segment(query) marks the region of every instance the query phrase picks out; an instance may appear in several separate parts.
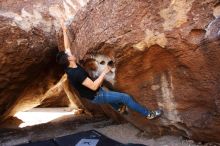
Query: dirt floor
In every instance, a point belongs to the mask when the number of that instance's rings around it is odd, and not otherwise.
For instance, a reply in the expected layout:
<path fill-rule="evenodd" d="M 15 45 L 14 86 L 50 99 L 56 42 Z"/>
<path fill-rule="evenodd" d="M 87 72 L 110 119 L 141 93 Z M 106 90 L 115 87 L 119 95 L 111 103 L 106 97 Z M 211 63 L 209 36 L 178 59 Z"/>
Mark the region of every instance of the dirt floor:
<path fill-rule="evenodd" d="M 72 134 L 83 131 L 91 130 L 94 129 L 108 137 L 125 144 L 129 143 L 144 144 L 150 146 L 198 146 L 196 145 L 202 146 L 202 143 L 195 143 L 191 140 L 187 140 L 181 137 L 171 136 L 163 136 L 159 138 L 152 138 L 149 133 L 145 133 L 136 128 L 128 123 L 121 124 L 117 124 L 113 122 L 109 119 L 104 117 L 90 117 L 87 115 L 80 114 L 82 115 L 70 115 L 59 118 L 51 122 L 43 124 L 27 127 L 16 129 L 0 128 L 0 146 L 10 146 L 19 144 L 23 143 L 27 143 L 30 141 L 35 142 L 33 141 L 38 141 L 50 139 L 55 137 L 59 137 Z M 207 145 L 216 145 L 215 144 L 208 144 L 204 144 Z"/>

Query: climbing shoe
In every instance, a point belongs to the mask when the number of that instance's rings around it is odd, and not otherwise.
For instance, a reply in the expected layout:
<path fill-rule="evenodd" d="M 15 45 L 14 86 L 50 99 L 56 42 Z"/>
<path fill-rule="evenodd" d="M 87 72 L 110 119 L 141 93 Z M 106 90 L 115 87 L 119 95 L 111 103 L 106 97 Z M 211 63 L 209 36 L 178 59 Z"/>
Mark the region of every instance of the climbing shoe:
<path fill-rule="evenodd" d="M 149 119 L 153 119 L 160 116 L 162 114 L 162 110 L 158 109 L 158 110 L 149 111 L 149 113 L 146 118 Z"/>
<path fill-rule="evenodd" d="M 122 114 L 128 114 L 127 106 L 125 105 L 121 105 L 118 110 L 119 113 Z"/>

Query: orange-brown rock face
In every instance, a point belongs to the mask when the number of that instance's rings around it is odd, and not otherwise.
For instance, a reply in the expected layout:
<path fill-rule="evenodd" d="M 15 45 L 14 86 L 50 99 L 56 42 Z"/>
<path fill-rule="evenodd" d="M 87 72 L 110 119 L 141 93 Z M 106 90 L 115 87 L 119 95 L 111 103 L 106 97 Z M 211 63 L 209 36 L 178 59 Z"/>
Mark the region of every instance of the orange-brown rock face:
<path fill-rule="evenodd" d="M 152 1 L 148 0 L 144 1 L 140 0 L 121 0 L 101 1 L 95 0 L 90 2 L 86 9 L 76 15 L 75 20 L 72 24 L 72 29 L 74 32 L 75 39 L 72 43 L 72 51 L 81 59 L 86 56 L 92 55 L 94 60 L 94 54 L 100 54 L 112 58 L 116 66 L 116 73 L 112 80 L 114 80 L 114 88 L 121 91 L 126 92 L 133 96 L 138 102 L 151 109 L 162 108 L 164 112 L 163 116 L 158 119 L 150 121 L 145 119 L 133 111 L 127 119 L 141 129 L 149 131 L 157 135 L 164 134 L 178 134 L 201 141 L 220 141 L 219 137 L 220 133 L 220 59 L 220 42 L 219 38 L 220 32 L 220 5 L 217 0 L 204 1 L 196 0 L 167 0 L 163 1 L 157 0 Z M 98 65 L 96 71 L 98 75 L 100 65 Z"/>
<path fill-rule="evenodd" d="M 70 0 L 66 1 L 60 0 L 49 1 L 45 0 L 39 0 L 35 1 L 29 0 L 20 0 L 16 1 L 12 0 L 2 0 L 0 3 L 0 76 L 0 119 L 13 115 L 16 111 L 31 108 L 41 104 L 44 95 L 50 88 L 54 86 L 60 77 L 61 73 L 60 70 L 55 63 L 55 55 L 58 50 L 57 33 L 60 28 L 59 19 L 62 12 L 69 20 L 73 19 L 76 12 L 80 7 L 86 4 L 87 0 Z M 55 95 L 62 95 L 61 91 L 55 91 Z"/>

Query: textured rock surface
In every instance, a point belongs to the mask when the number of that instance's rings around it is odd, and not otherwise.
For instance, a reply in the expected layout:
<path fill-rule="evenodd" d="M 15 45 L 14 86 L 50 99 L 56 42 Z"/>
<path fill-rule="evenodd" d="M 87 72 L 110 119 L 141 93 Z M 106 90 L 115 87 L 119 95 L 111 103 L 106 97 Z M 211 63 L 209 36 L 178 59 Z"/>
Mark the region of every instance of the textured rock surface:
<path fill-rule="evenodd" d="M 58 45 L 56 37 L 60 28 L 58 19 L 63 12 L 71 21 L 73 19 L 76 12 L 80 7 L 86 4 L 87 0 L 52 0 L 54 1 L 40 0 L 35 1 L 29 0 L 2 0 L 0 4 L 0 63 L 0 119 L 13 115 L 17 111 L 33 107 L 39 105 L 45 97 L 48 97 L 47 92 L 50 88 L 54 86 L 60 77 L 61 73 L 60 70 L 55 63 L 55 55 L 58 50 Z M 61 95 L 63 91 L 57 91 L 54 95 L 50 95 L 50 97 L 54 97 L 57 93 Z"/>
<path fill-rule="evenodd" d="M 77 15 L 73 17 L 80 6 L 84 5 L 88 1 L 60 0 L 51 1 L 41 0 L 34 1 L 26 0 L 5 0 L 0 2 L 0 98 L 0 119 L 10 116 L 16 112 L 40 105 L 45 98 L 45 105 L 53 103 L 54 96 L 63 96 L 65 88 L 58 82 L 61 74 L 54 61 L 58 46 L 62 46 L 62 39 L 56 40 L 58 34 L 59 26 L 57 19 L 60 12 L 65 14 L 70 20 L 75 19 L 70 28 L 72 51 L 79 59 L 87 60 L 86 67 L 91 70 L 91 74 L 95 76 L 99 75 L 105 65 L 112 60 L 114 64 L 114 69 L 106 78 L 113 88 L 130 94 L 140 103 L 152 109 L 160 107 L 164 110 L 164 114 L 160 119 L 149 121 L 132 111 L 126 118 L 136 126 L 155 135 L 170 134 L 179 134 L 200 141 L 219 141 L 220 129 L 220 90 L 219 86 L 220 80 L 220 43 L 219 39 L 220 31 L 220 3 L 216 0 L 207 0 L 203 1 L 195 0 L 157 0 L 153 1 L 147 0 L 96 0 L 90 1 L 88 6 Z M 105 112 L 115 118 L 122 118 L 107 107 L 103 107 Z M 84 106 L 91 111 L 100 109 L 83 101 Z M 61 5 L 61 10 L 56 6 Z M 64 105 L 69 103 L 65 100 Z"/>
<path fill-rule="evenodd" d="M 111 79 L 116 89 L 130 94 L 140 103 L 152 109 L 160 107 L 164 110 L 164 114 L 160 119 L 149 121 L 132 111 L 127 119 L 139 128 L 149 131 L 155 135 L 168 134 L 179 134 L 200 141 L 220 141 L 219 137 L 220 133 L 220 90 L 219 86 L 220 82 L 220 43 L 219 39 L 220 31 L 220 21 L 219 17 L 220 13 L 220 5 L 217 0 L 207 0 L 203 1 L 197 0 L 164 0 L 147 1 L 139 0 L 113 0 L 109 1 L 105 0 L 95 0 L 89 2 L 89 5 L 76 16 L 72 25 L 72 34 L 75 38 L 72 44 L 72 51 L 79 59 L 92 58 L 98 54 L 106 55 L 106 58 L 112 58 L 116 67 L 116 74 Z M 91 61 L 95 74 L 99 74 L 100 70 L 100 65 L 97 66 L 97 62 Z"/>

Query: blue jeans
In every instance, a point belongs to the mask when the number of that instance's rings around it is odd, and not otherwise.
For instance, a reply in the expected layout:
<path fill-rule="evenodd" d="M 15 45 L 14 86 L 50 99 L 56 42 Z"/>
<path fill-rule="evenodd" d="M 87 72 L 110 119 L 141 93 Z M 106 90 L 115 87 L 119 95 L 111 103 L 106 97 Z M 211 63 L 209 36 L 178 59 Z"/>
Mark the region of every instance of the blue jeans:
<path fill-rule="evenodd" d="M 133 99 L 130 95 L 123 93 L 110 91 L 106 91 L 102 88 L 100 88 L 97 94 L 93 100 L 92 101 L 93 103 L 100 104 L 109 104 L 116 110 L 118 110 L 121 103 L 127 106 L 131 109 L 139 113 L 144 116 L 147 116 L 149 112 L 149 110 L 141 105 L 139 104 L 135 101 Z"/>

